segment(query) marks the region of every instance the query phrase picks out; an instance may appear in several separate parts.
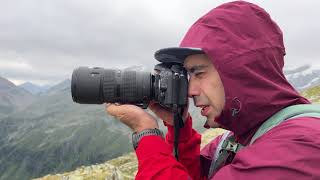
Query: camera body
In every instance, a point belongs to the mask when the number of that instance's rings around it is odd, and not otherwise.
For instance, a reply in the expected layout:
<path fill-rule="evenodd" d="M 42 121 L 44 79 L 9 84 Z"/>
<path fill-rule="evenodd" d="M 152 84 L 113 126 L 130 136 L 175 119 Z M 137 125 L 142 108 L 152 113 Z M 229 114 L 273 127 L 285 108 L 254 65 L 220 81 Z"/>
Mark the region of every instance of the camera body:
<path fill-rule="evenodd" d="M 188 83 L 188 78 L 186 70 L 179 64 L 167 64 L 163 63 L 155 66 L 154 70 L 156 71 L 156 74 L 154 75 L 155 79 L 155 96 L 154 100 L 158 102 L 159 102 L 159 104 L 172 109 L 175 104 L 179 107 L 183 107 L 187 105 Z"/>
<path fill-rule="evenodd" d="M 161 105 L 168 108 L 183 107 L 187 105 L 188 80 L 187 73 L 182 64 L 176 63 L 162 63 L 154 66 L 155 74 L 148 73 L 148 72 L 128 70 L 110 69 L 106 69 L 98 67 L 91 68 L 87 67 L 79 67 L 73 71 L 71 85 L 71 90 L 73 101 L 78 103 L 85 104 L 119 103 L 122 104 L 133 104 L 143 108 L 147 108 L 150 101 L 153 100 L 157 102 Z"/>

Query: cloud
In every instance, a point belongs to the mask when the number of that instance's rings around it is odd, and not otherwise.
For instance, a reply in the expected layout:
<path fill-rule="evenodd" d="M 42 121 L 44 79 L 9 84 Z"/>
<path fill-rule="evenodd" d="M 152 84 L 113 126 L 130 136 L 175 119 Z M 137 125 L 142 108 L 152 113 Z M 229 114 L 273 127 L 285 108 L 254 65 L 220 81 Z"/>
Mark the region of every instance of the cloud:
<path fill-rule="evenodd" d="M 11 71 L 17 71 L 15 70 L 23 71 L 27 71 L 32 70 L 32 66 L 31 65 L 24 62 L 10 62 L 6 61 L 6 62 L 0 64 L 0 70 L 4 71 L 5 69 Z"/>
<path fill-rule="evenodd" d="M 157 1 L 141 0 L 137 1 L 85 0 L 54 0 L 30 0 L 26 1 L 20 0 L 2 0 L 0 8 L 0 71 L 0 76 L 25 81 L 46 81 L 54 83 L 70 77 L 73 69 L 79 66 L 101 66 L 107 68 L 124 68 L 135 65 L 143 65 L 150 69 L 158 62 L 153 57 L 153 53 L 157 50 L 164 47 L 177 46 L 188 28 L 201 16 L 214 7 L 226 1 L 219 0 L 215 1 L 210 0 L 196 1 L 168 0 Z M 316 1 L 293 2 L 288 0 L 279 1 L 273 0 L 271 1 L 251 1 L 259 4 L 268 11 L 284 32 L 287 51 L 286 62 L 290 65 L 298 65 L 304 63 L 315 64 L 319 56 L 317 52 L 318 48 L 320 24 L 315 22 L 320 15 L 317 8 L 320 2 Z M 25 63 L 20 70 L 16 63 Z M 26 71 L 27 67 L 32 68 Z"/>

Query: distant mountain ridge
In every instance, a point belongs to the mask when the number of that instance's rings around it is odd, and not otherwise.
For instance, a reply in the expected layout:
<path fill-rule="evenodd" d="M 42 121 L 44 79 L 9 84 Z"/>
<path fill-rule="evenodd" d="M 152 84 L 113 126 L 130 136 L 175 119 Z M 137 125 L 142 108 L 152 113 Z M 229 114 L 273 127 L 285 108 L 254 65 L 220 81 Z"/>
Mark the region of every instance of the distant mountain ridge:
<path fill-rule="evenodd" d="M 71 80 L 69 79 L 67 79 L 49 88 L 46 92 L 47 95 L 50 95 L 58 93 L 64 91 L 68 91 L 70 94 L 71 90 Z"/>
<path fill-rule="evenodd" d="M 8 115 L 17 109 L 22 109 L 33 103 L 36 98 L 30 93 L 22 88 L 17 86 L 8 80 L 2 77 L 0 77 L 0 118 Z"/>
<path fill-rule="evenodd" d="M 291 69 L 287 69 L 284 71 L 285 75 L 288 80 L 298 91 L 302 91 L 311 87 L 313 87 L 319 85 L 320 85 L 320 67 L 314 67 L 309 65 L 305 65 L 295 68 Z"/>
<path fill-rule="evenodd" d="M 23 88 L 32 94 L 34 95 L 38 95 L 42 93 L 44 93 L 52 86 L 47 85 L 41 86 L 34 84 L 30 82 L 26 82 L 18 86 Z"/>
<path fill-rule="evenodd" d="M 15 86 L 15 84 L 4 78 L 0 76 L 0 91 L 8 90 L 8 89 L 16 87 Z"/>

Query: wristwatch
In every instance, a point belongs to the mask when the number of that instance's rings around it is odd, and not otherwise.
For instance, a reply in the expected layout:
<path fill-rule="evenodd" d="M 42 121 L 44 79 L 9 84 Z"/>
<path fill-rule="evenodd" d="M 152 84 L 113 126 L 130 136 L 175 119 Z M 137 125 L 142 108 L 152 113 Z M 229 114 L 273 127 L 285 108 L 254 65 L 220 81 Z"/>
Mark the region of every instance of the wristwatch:
<path fill-rule="evenodd" d="M 134 149 L 135 149 L 135 151 L 138 146 L 139 141 L 145 136 L 150 136 L 152 135 L 161 136 L 163 139 L 164 135 L 163 137 L 163 132 L 160 130 L 156 128 L 154 129 L 147 129 L 142 131 L 138 133 L 134 132 L 132 135 L 132 141 Z"/>

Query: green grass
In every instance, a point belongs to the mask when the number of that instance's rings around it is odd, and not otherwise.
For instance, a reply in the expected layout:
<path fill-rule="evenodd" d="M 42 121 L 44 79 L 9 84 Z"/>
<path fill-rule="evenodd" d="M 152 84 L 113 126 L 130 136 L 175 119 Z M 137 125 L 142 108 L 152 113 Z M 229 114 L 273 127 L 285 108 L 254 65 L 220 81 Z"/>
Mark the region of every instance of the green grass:
<path fill-rule="evenodd" d="M 310 100 L 314 103 L 320 103 L 320 86 L 316 86 L 311 88 L 310 88 L 302 92 L 301 94 L 305 97 Z"/>

